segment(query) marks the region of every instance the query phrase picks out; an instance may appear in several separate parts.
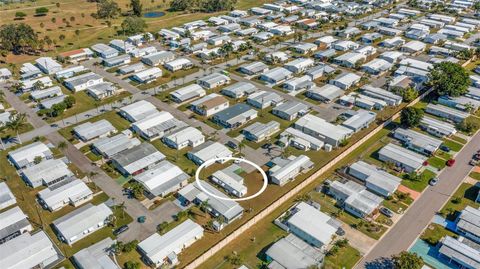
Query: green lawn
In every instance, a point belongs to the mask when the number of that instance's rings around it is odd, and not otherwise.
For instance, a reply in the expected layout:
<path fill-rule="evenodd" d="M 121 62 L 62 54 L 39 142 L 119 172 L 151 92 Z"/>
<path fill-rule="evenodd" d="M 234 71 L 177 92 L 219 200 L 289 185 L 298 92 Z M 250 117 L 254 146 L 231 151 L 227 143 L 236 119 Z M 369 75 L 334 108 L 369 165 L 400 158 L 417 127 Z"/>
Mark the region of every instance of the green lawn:
<path fill-rule="evenodd" d="M 468 142 L 467 140 L 461 137 L 453 135 L 453 136 L 450 137 L 450 139 L 460 143 L 465 144 Z"/>
<path fill-rule="evenodd" d="M 453 151 L 458 152 L 462 149 L 463 145 L 459 143 L 452 141 L 454 140 L 445 139 L 443 143 L 443 145 L 447 146 L 448 147 Z"/>
<path fill-rule="evenodd" d="M 167 157 L 165 158 L 179 167 L 188 174 L 192 175 L 195 173 L 197 166 L 190 160 L 186 157 L 187 152 L 192 149 L 189 147 L 179 150 L 174 149 L 167 146 L 160 140 L 156 140 L 150 143 L 154 146 L 162 153 Z"/>
<path fill-rule="evenodd" d="M 473 178 L 480 181 L 480 173 L 476 172 L 471 172 L 469 176 L 472 178 Z"/>
<path fill-rule="evenodd" d="M 354 266 L 361 257 L 359 251 L 349 245 L 346 245 L 348 246 L 342 248 L 334 255 L 327 255 L 325 258 L 324 267 L 322 268 L 326 269 L 349 268 L 353 268 Z"/>
<path fill-rule="evenodd" d="M 46 121 L 50 123 L 58 121 L 64 118 L 64 119 L 89 110 L 97 108 L 101 110 L 103 105 L 115 102 L 126 98 L 131 95 L 129 92 L 125 91 L 122 92 L 117 95 L 104 99 L 100 101 L 96 101 L 91 97 L 84 91 L 78 92 L 73 94 L 67 90 L 64 90 L 66 94 L 74 96 L 76 101 L 75 105 L 71 108 L 66 110 L 61 116 L 51 118 L 49 117 Z"/>
<path fill-rule="evenodd" d="M 445 160 L 434 156 L 435 157 L 432 157 L 427 160 L 430 165 L 436 168 L 441 170 L 442 169 L 446 166 L 446 162 Z"/>
<path fill-rule="evenodd" d="M 95 122 L 104 119 L 110 122 L 119 132 L 124 130 L 130 127 L 130 123 L 119 115 L 114 111 L 109 111 L 101 115 L 93 117 L 89 119 L 67 127 L 60 130 L 59 131 L 60 134 L 66 139 L 71 142 L 75 142 L 76 138 L 74 137 L 72 132 L 74 127 L 87 122 Z"/>
<path fill-rule="evenodd" d="M 420 238 L 425 241 L 431 245 L 437 245 L 440 239 L 447 235 L 452 237 L 456 237 L 456 234 L 446 229 L 440 225 L 435 223 L 431 223 L 425 230 L 423 234 L 422 234 Z"/>
<path fill-rule="evenodd" d="M 462 183 L 456 192 L 452 196 L 445 206 L 440 210 L 441 214 L 451 220 L 455 219 L 457 213 L 464 209 L 467 205 L 472 206 L 477 208 L 478 204 L 475 201 L 476 198 L 480 189 L 479 187 L 466 183 Z"/>
<path fill-rule="evenodd" d="M 429 170 L 425 169 L 421 174 L 420 176 L 420 180 L 412 180 L 406 179 L 402 180 L 402 185 L 403 185 L 413 190 L 421 192 L 422 191 L 428 186 L 428 181 L 436 176 L 437 175 L 433 172 Z"/>

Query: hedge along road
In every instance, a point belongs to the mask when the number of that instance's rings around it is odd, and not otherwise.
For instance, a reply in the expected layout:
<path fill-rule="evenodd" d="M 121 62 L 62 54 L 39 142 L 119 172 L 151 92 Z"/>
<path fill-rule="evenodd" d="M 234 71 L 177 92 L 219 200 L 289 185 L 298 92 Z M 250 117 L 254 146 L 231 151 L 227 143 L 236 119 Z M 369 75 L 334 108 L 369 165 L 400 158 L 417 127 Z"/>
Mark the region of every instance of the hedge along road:
<path fill-rule="evenodd" d="M 213 158 L 204 162 L 204 163 L 200 165 L 195 174 L 195 179 L 200 188 L 208 195 L 215 198 L 222 200 L 233 201 L 243 201 L 255 198 L 265 191 L 268 184 L 268 179 L 266 174 L 261 167 L 254 163 L 248 160 L 242 158 L 230 157 L 223 157 L 221 158 Z M 202 184 L 200 178 L 200 173 L 202 169 L 213 163 L 219 161 L 224 162 L 229 160 L 244 162 L 252 166 L 259 171 L 263 178 L 263 183 L 262 187 L 259 191 L 254 194 L 247 197 L 236 198 L 224 197 L 214 194 L 208 191 Z"/>

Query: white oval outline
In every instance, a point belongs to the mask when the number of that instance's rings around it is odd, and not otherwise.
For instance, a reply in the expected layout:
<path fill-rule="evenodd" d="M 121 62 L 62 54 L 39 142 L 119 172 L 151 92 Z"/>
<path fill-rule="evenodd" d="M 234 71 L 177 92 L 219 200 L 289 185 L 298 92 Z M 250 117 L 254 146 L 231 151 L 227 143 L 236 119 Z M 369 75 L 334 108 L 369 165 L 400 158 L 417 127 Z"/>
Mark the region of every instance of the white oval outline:
<path fill-rule="evenodd" d="M 232 157 L 223 157 L 219 158 L 213 158 L 206 161 L 199 166 L 196 171 L 195 175 L 195 179 L 200 188 L 208 195 L 221 200 L 230 201 L 245 201 L 256 197 L 265 191 L 267 187 L 268 183 L 268 178 L 265 172 L 261 167 L 251 161 L 242 158 Z M 259 171 L 260 171 L 264 181 L 262 188 L 254 194 L 246 197 L 237 198 L 223 197 L 213 194 L 204 188 L 200 181 L 199 175 L 201 170 L 208 165 L 215 162 L 220 160 L 237 160 L 241 162 L 245 162 L 251 165 Z"/>

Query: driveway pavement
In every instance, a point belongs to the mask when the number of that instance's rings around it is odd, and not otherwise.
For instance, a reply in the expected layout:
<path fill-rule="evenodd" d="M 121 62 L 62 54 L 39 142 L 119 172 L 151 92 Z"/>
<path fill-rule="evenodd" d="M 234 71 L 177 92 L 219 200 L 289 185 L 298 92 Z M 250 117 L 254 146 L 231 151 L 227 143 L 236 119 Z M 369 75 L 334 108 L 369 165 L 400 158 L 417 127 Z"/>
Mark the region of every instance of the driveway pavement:
<path fill-rule="evenodd" d="M 452 196 L 452 195 L 464 179 L 470 172 L 473 168 L 468 163 L 474 153 L 479 149 L 480 143 L 480 131 L 472 138 L 456 156 L 456 163 L 454 167 L 447 167 L 438 175 L 439 181 L 436 186 L 429 186 L 424 192 L 410 207 L 397 224 L 393 226 L 375 246 L 357 265 L 356 268 L 385 268 L 382 262 L 387 258 L 409 248 L 421 234 L 425 228 L 429 224 L 433 217 Z"/>

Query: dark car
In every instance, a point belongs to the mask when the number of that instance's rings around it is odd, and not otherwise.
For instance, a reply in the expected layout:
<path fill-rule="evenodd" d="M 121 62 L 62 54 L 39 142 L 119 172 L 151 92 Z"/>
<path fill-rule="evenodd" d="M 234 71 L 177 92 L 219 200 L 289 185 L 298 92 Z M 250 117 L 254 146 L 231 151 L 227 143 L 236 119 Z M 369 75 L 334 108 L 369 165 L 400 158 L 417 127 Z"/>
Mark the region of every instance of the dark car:
<path fill-rule="evenodd" d="M 267 149 L 271 147 L 273 145 L 271 143 L 267 143 L 261 146 L 262 149 Z"/>
<path fill-rule="evenodd" d="M 121 226 L 113 231 L 113 233 L 116 237 L 117 236 L 122 233 L 128 230 L 129 229 L 128 225 L 125 225 Z"/>
<path fill-rule="evenodd" d="M 232 141 L 228 141 L 226 144 L 227 146 L 233 149 L 237 149 L 238 147 L 238 145 L 234 142 Z"/>
<path fill-rule="evenodd" d="M 345 231 L 340 227 L 336 232 L 337 235 L 341 236 L 345 235 Z"/>
<path fill-rule="evenodd" d="M 441 150 L 448 153 L 449 151 L 450 153 L 450 148 L 448 146 L 442 145 L 440 147 Z"/>
<path fill-rule="evenodd" d="M 434 186 L 438 183 L 439 180 L 438 177 L 435 177 L 429 180 L 429 185 Z"/>
<path fill-rule="evenodd" d="M 394 215 L 392 211 L 387 208 L 383 207 L 378 210 L 384 215 L 390 218 L 394 216 L 392 215 Z"/>

